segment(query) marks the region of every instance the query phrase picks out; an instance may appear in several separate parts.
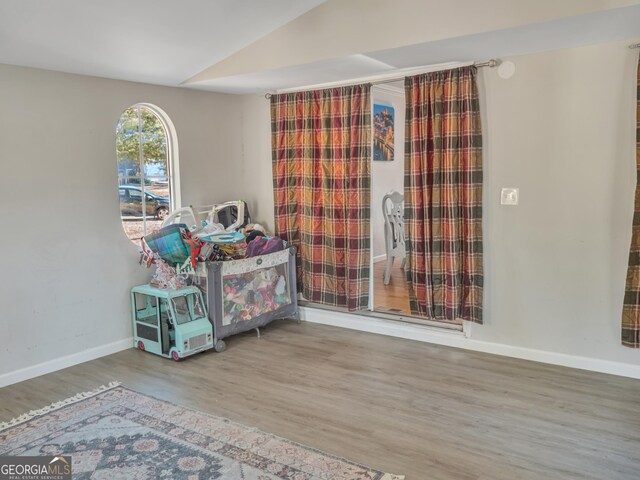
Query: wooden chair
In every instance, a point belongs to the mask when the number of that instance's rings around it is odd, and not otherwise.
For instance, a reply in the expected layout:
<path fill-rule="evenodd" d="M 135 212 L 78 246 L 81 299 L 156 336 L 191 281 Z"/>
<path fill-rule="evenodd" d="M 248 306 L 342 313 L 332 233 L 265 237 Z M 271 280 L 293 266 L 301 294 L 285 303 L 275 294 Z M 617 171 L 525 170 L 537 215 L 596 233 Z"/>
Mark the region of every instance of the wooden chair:
<path fill-rule="evenodd" d="M 403 258 L 401 268 L 404 269 L 406 262 L 406 252 L 404 230 L 404 206 L 403 195 L 396 191 L 391 191 L 383 197 L 382 204 L 384 220 L 385 243 L 387 263 L 383 277 L 384 285 L 389 284 L 394 258 L 397 257 Z"/>

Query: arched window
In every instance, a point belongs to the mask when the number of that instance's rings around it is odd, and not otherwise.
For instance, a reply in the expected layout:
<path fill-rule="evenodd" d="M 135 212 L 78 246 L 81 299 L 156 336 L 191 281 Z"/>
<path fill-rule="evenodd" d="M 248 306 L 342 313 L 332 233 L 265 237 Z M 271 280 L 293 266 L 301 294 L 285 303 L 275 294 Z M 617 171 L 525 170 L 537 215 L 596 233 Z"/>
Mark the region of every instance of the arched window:
<path fill-rule="evenodd" d="M 157 107 L 147 104 L 136 104 L 123 112 L 116 128 L 116 150 L 118 174 L 118 188 L 121 217 L 124 230 L 129 239 L 138 244 L 141 237 L 159 228 L 164 218 L 179 205 L 177 170 L 177 146 L 174 127 L 164 112 Z"/>

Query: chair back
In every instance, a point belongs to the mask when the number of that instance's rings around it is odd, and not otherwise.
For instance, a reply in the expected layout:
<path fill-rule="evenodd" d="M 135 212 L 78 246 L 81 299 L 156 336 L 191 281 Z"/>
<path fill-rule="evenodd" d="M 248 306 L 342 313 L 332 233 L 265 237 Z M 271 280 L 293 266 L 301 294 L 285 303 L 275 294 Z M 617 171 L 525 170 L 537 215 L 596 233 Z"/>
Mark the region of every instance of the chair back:
<path fill-rule="evenodd" d="M 383 198 L 382 203 L 385 226 L 385 239 L 387 255 L 402 257 L 406 256 L 404 225 L 404 204 L 403 195 L 395 190 L 386 194 Z"/>

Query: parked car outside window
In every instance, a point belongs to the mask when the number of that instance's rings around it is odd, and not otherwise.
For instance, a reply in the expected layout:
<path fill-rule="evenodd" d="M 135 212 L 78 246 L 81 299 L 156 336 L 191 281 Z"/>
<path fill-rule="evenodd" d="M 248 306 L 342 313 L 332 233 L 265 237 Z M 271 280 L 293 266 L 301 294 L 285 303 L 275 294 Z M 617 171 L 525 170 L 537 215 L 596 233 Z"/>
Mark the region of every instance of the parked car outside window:
<path fill-rule="evenodd" d="M 143 209 L 142 197 L 143 193 L 140 187 L 128 185 L 119 186 L 120 206 L 122 216 L 142 217 Z M 169 197 L 162 197 L 148 191 L 144 193 L 145 197 L 145 212 L 147 216 L 153 216 L 159 220 L 164 220 L 169 213 L 170 209 L 170 201 Z"/>

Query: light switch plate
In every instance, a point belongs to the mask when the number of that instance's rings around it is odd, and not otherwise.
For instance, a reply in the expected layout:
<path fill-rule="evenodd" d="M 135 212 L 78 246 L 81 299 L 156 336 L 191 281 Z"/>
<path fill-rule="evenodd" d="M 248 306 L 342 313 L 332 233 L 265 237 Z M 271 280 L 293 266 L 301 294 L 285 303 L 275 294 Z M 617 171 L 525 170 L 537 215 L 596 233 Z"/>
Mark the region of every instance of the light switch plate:
<path fill-rule="evenodd" d="M 519 188 L 502 188 L 501 193 L 501 205 L 509 205 L 513 206 L 518 205 L 519 199 Z"/>

